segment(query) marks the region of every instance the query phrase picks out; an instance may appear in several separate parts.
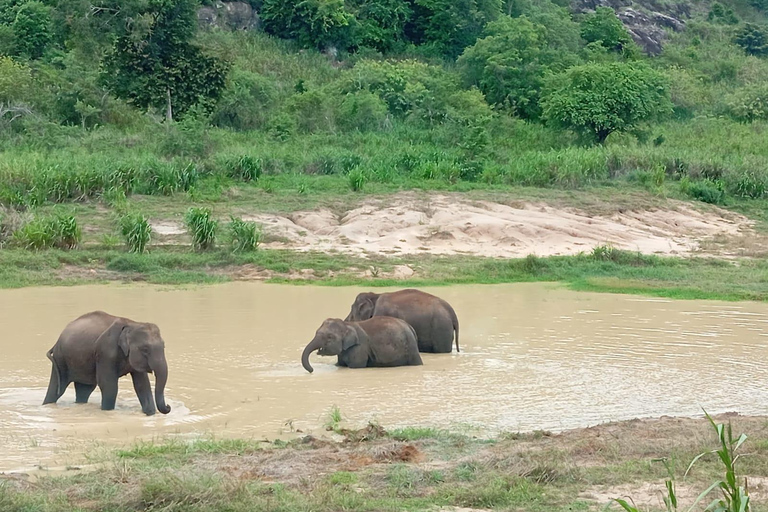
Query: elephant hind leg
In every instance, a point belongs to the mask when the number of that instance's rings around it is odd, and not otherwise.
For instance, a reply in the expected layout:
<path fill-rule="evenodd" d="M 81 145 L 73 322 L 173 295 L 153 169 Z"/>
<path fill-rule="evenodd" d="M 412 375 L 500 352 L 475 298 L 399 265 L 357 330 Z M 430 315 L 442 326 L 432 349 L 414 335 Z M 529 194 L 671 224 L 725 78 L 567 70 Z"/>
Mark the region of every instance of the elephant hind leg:
<path fill-rule="evenodd" d="M 79 383 L 75 382 L 76 398 L 76 403 L 87 403 L 90 396 L 95 389 L 96 385 L 91 385 Z"/>
<path fill-rule="evenodd" d="M 47 392 L 43 405 L 51 403 L 56 403 L 66 390 L 69 384 L 66 375 L 66 371 L 60 371 L 55 362 L 52 365 L 51 375 Z"/>

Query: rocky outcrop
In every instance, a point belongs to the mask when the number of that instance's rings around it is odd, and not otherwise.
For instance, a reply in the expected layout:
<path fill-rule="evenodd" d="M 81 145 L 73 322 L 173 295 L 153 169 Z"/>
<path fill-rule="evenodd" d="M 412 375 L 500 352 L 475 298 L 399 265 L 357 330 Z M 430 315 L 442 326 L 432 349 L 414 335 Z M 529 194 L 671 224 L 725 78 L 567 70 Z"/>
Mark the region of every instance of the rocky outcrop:
<path fill-rule="evenodd" d="M 197 14 L 199 26 L 204 29 L 211 29 L 216 28 L 232 30 L 251 30 L 259 28 L 259 17 L 257 12 L 248 2 L 224 2 L 218 1 L 210 6 L 204 6 L 199 9 Z"/>
<path fill-rule="evenodd" d="M 593 12 L 597 7 L 611 7 L 623 23 L 637 44 L 641 46 L 646 53 L 654 56 L 662 52 L 664 40 L 668 37 L 668 30 L 675 31 L 682 31 L 685 27 L 685 18 L 690 18 L 690 5 L 685 2 L 662 4 L 654 0 L 573 0 L 572 7 L 574 12 L 579 13 Z"/>

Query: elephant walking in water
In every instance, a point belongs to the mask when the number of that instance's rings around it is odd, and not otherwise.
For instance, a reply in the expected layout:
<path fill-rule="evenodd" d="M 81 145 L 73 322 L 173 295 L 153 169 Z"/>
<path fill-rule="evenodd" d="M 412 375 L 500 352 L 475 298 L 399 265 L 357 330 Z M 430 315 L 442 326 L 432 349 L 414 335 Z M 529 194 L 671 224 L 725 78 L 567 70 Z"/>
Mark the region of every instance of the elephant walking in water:
<path fill-rule="evenodd" d="M 313 369 L 309 362 L 309 355 L 317 349 L 319 355 L 338 355 L 338 366 L 346 366 L 350 368 L 377 367 L 389 367 L 411 365 L 421 365 L 422 361 L 418 350 L 416 334 L 413 328 L 403 320 L 387 317 L 378 317 L 359 322 L 348 322 L 337 319 L 326 319 L 316 332 L 315 336 L 302 353 L 302 366 L 312 374 Z"/>
<path fill-rule="evenodd" d="M 108 314 L 102 311 L 94 311 L 81 316 L 67 325 L 56 343 L 46 354 L 53 365 L 47 393 L 43 404 L 55 403 L 64 393 L 70 383 L 75 382 L 76 403 L 86 403 L 97 385 L 102 393 L 101 409 L 110 410 L 115 408 L 119 378 L 130 373 L 143 412 L 148 415 L 154 415 L 157 408 L 163 414 L 170 413 L 171 407 L 165 403 L 164 391 L 168 375 L 168 369 L 164 351 L 164 343 L 157 325 L 150 323 L 141 323 Z M 155 392 L 153 397 L 148 373 L 155 373 Z"/>
<path fill-rule="evenodd" d="M 374 293 L 362 293 L 358 295 L 352 306 L 346 321 L 360 321 L 380 316 L 386 316 L 398 318 L 404 320 L 412 326 L 417 334 L 419 351 L 430 353 L 451 353 L 455 333 L 456 349 L 459 353 L 459 325 L 457 315 L 449 303 L 438 297 L 415 289 L 405 289 L 394 292 L 378 294 Z"/>

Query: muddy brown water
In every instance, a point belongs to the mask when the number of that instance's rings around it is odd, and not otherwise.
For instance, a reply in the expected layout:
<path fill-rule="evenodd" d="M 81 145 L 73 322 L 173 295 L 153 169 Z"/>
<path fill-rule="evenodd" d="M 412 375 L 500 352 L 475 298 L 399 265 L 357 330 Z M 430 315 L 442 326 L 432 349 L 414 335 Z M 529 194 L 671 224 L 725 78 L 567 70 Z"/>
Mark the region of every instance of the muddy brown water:
<path fill-rule="evenodd" d="M 351 426 L 374 420 L 385 426 L 428 426 L 496 431 L 559 430 L 636 417 L 701 414 L 701 409 L 765 415 L 768 402 L 768 304 L 677 301 L 630 296 L 570 292 L 552 284 L 523 284 L 426 288 L 453 303 L 461 322 L 461 354 L 423 356 L 423 367 L 353 370 L 334 366 L 335 358 L 312 355 L 315 374 L 307 374 L 300 365 L 300 353 L 325 317 L 345 317 L 358 288 L 343 288 L 235 283 L 184 289 L 143 286 L 94 286 L 0 290 L 0 471 L 19 471 L 39 466 L 78 464 L 99 448 L 129 445 L 139 439 L 205 435 L 259 439 L 322 431 L 330 409 L 337 405 Z M 165 339 L 170 376 L 165 396 L 174 409 L 169 415 L 143 416 L 129 378 L 122 378 L 116 411 L 100 411 L 98 389 L 86 405 L 75 405 L 73 385 L 56 405 L 42 406 L 51 367 L 45 355 L 69 320 L 94 308 L 159 325 Z"/>

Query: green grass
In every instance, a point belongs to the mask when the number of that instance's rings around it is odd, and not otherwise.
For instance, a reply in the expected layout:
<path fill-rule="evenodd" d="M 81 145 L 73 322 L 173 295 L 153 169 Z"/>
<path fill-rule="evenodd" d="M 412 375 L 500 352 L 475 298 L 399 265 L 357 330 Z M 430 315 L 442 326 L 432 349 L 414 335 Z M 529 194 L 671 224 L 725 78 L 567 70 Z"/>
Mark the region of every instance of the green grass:
<path fill-rule="evenodd" d="M 375 440 L 356 440 L 354 431 L 338 444 L 313 438 L 269 442 L 207 438 L 191 441 L 172 440 L 140 443 L 104 456 L 98 471 L 83 471 L 67 476 L 43 477 L 31 485 L 12 479 L 0 480 L 0 508 L 9 512 L 117 511 L 122 512 L 159 510 L 182 511 L 244 512 L 251 510 L 275 510 L 284 512 L 353 510 L 370 511 L 428 511 L 449 507 L 528 512 L 598 510 L 598 504 L 588 498 L 595 488 L 620 499 L 625 489 L 641 489 L 666 477 L 681 479 L 691 460 L 696 462 L 684 482 L 698 492 L 722 475 L 722 465 L 716 456 L 695 459 L 699 452 L 719 446 L 722 453 L 728 435 L 712 436 L 702 420 L 647 420 L 646 429 L 637 429 L 636 420 L 549 436 L 482 438 L 470 438 L 448 431 L 435 438 L 432 434 L 406 440 L 393 432 Z M 766 445 L 765 422 L 759 418 L 735 419 L 750 434 L 742 449 L 747 454 Z M 765 475 L 766 466 L 753 456 L 740 459 L 736 482 L 742 474 Z M 768 506 L 752 501 L 752 512 L 766 512 Z M 412 426 L 397 432 L 425 433 L 430 430 Z M 668 474 L 659 458 L 670 462 Z M 262 480 L 261 473 L 271 474 L 269 483 Z"/>
<path fill-rule="evenodd" d="M 132 254 L 112 249 L 81 249 L 73 251 L 52 250 L 35 252 L 18 249 L 0 250 L 0 287 L 9 288 L 38 285 L 65 285 L 114 280 L 137 280 L 160 284 L 218 283 L 229 280 L 232 272 L 242 265 L 251 265 L 273 273 L 272 282 L 342 286 L 350 285 L 383 286 L 427 286 L 461 284 L 490 284 L 524 282 L 559 282 L 575 290 L 638 294 L 683 299 L 750 300 L 768 301 L 768 261 L 748 259 L 729 261 L 706 258 L 684 259 L 641 255 L 622 251 L 613 252 L 612 259 L 586 254 L 572 257 L 528 258 L 504 260 L 461 256 L 418 256 L 383 259 L 373 262 L 379 269 L 379 277 L 366 277 L 359 275 L 372 264 L 371 260 L 331 253 L 302 253 L 283 250 L 261 250 L 250 253 L 233 253 L 221 250 L 197 252 L 175 247 L 157 247 L 147 254 Z M 396 264 L 408 264 L 417 270 L 415 276 L 405 281 L 386 277 Z M 314 269 L 314 278 L 305 280 L 288 279 L 291 269 Z M 76 271 L 80 268 L 94 269 L 95 273 Z"/>

